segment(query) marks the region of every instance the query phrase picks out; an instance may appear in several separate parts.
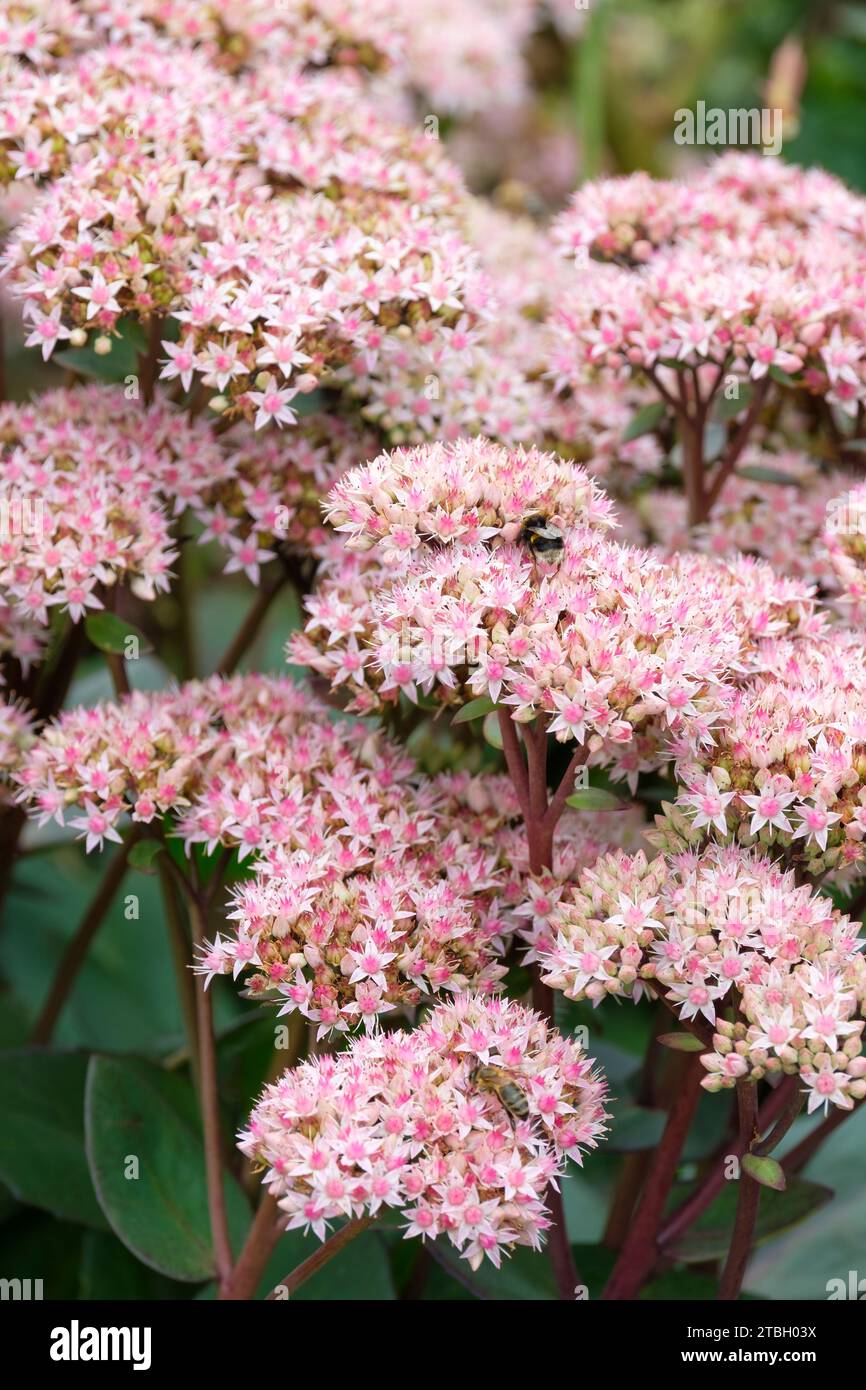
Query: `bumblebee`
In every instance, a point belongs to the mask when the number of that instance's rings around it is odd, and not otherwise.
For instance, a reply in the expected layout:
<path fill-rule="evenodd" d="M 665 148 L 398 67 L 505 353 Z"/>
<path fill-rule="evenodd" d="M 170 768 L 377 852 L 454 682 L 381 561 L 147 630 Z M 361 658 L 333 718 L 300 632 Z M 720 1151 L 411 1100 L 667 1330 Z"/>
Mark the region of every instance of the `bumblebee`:
<path fill-rule="evenodd" d="M 470 1073 L 469 1082 L 479 1090 L 494 1094 L 512 1121 L 528 1119 L 529 1107 L 527 1098 L 524 1092 L 516 1083 L 512 1073 L 502 1067 L 478 1063 Z"/>
<path fill-rule="evenodd" d="M 533 554 L 547 558 L 556 558 L 562 553 L 564 541 L 562 532 L 550 524 L 549 519 L 542 514 L 533 514 L 523 521 L 519 535 L 519 540 L 528 546 Z"/>

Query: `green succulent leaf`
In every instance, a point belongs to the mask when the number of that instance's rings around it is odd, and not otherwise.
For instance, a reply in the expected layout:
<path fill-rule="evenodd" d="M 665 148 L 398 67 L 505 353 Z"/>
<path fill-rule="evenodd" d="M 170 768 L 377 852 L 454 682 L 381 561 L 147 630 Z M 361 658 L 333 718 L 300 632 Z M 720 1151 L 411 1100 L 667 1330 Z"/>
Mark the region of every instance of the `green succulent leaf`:
<path fill-rule="evenodd" d="M 626 443 L 650 433 L 657 429 L 665 417 L 666 409 L 664 402 L 660 401 L 650 403 L 638 410 L 622 434 L 622 442 Z"/>
<path fill-rule="evenodd" d="M 764 1156 L 748 1153 L 743 1156 L 742 1167 L 745 1172 L 761 1185 L 782 1192 L 786 1187 L 786 1179 L 781 1164 L 775 1159 L 769 1156 Z"/>
<path fill-rule="evenodd" d="M 461 724 L 489 714 L 495 710 L 495 702 L 488 696 L 484 695 L 470 701 L 459 710 L 452 720 L 452 724 Z"/>
<path fill-rule="evenodd" d="M 658 1035 L 657 1041 L 661 1045 L 672 1050 L 689 1053 L 695 1053 L 705 1051 L 705 1046 L 700 1039 L 688 1032 L 672 1032 Z"/>
<path fill-rule="evenodd" d="M 630 804 L 606 789 L 595 787 L 588 787 L 577 791 L 567 798 L 566 804 L 574 809 L 590 811 L 620 811 L 626 809 Z"/>
<path fill-rule="evenodd" d="M 204 1282 L 215 1273 L 206 1190 L 204 1153 L 196 1119 L 195 1100 L 188 1082 L 150 1063 L 127 1057 L 94 1056 L 87 1075 L 85 1106 L 86 1152 L 98 1201 L 115 1234 L 136 1257 L 151 1268 L 181 1282 Z M 239 1184 L 226 1173 L 224 1189 L 229 1226 L 237 1249 L 249 1224 L 249 1204 Z"/>
<path fill-rule="evenodd" d="M 115 614 L 108 612 L 90 613 L 85 620 L 85 629 L 87 637 L 98 650 L 113 655 L 124 655 L 130 638 L 136 638 L 140 652 L 148 646 L 145 637 L 136 626 Z"/>

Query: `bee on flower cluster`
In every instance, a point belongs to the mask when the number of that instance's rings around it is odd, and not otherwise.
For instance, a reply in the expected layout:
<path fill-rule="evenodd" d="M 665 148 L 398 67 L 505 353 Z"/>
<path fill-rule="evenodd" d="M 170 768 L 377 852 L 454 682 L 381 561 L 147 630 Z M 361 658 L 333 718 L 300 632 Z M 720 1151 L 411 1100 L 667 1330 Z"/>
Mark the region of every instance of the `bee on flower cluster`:
<path fill-rule="evenodd" d="M 549 519 L 540 512 L 525 518 L 521 526 L 519 537 L 520 542 L 526 545 L 535 556 L 547 560 L 558 559 L 562 552 L 564 543 L 563 533 L 550 523 Z"/>
<path fill-rule="evenodd" d="M 483 1064 L 479 1062 L 472 1069 L 469 1077 L 470 1083 L 480 1091 L 494 1094 L 514 1125 L 515 1121 L 528 1119 L 529 1107 L 526 1095 L 516 1081 L 513 1073 L 500 1066 Z"/>

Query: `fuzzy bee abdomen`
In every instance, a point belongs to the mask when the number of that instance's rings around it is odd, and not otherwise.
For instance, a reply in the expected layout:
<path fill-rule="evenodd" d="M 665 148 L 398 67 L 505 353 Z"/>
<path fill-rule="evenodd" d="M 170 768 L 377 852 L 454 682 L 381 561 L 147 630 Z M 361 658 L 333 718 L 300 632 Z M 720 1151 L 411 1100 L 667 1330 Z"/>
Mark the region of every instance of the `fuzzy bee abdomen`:
<path fill-rule="evenodd" d="M 527 1099 L 524 1093 L 518 1086 L 511 1084 L 502 1088 L 500 1092 L 500 1098 L 506 1109 L 517 1117 L 523 1119 L 529 1115 L 529 1107 Z"/>

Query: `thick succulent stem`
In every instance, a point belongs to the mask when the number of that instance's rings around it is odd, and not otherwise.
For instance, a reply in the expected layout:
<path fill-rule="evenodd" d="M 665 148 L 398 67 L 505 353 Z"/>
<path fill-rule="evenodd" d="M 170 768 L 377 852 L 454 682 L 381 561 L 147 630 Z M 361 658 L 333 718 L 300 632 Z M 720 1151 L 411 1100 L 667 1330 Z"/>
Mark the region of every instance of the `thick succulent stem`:
<path fill-rule="evenodd" d="M 761 1185 L 744 1169 L 740 1170 L 738 1200 L 733 1234 L 717 1296 L 720 1301 L 733 1301 L 739 1297 L 754 1239 L 760 1201 Z M 749 1149 L 754 1139 L 757 1121 L 757 1097 L 754 1083 L 740 1080 L 737 1084 L 737 1096 L 739 1119 L 739 1139 L 745 1150 Z"/>
<path fill-rule="evenodd" d="M 667 1123 L 650 1168 L 635 1218 L 603 1295 L 604 1300 L 625 1300 L 635 1298 L 654 1267 L 659 1255 L 658 1236 L 666 1205 L 700 1095 L 700 1080 L 703 1073 L 699 1059 L 691 1054 L 683 1058 L 683 1073 L 680 1085 L 669 1113 Z"/>
<path fill-rule="evenodd" d="M 249 1300 L 253 1298 L 271 1255 L 284 1229 L 285 1217 L 281 1221 L 275 1197 L 266 1191 L 262 1197 L 257 1212 L 235 1266 L 220 1290 L 219 1297 L 224 1300 Z"/>
<path fill-rule="evenodd" d="M 200 1104 L 204 1137 L 207 1192 L 211 1231 L 217 1273 L 221 1289 L 225 1286 L 231 1274 L 233 1261 L 228 1229 L 223 1180 L 223 1168 L 216 1051 L 213 1023 L 211 997 L 206 988 L 204 977 L 199 976 L 196 981 L 196 1013 L 198 1053 L 200 1080 Z M 206 925 L 201 901 L 195 889 L 190 888 L 188 894 L 189 911 L 193 930 L 193 946 L 203 945 L 206 935 Z"/>
<path fill-rule="evenodd" d="M 272 1301 L 289 1298 L 299 1287 L 322 1268 L 353 1240 L 372 1224 L 373 1218 L 365 1217 L 349 1221 L 303 1262 L 282 1279 L 267 1298 Z"/>

